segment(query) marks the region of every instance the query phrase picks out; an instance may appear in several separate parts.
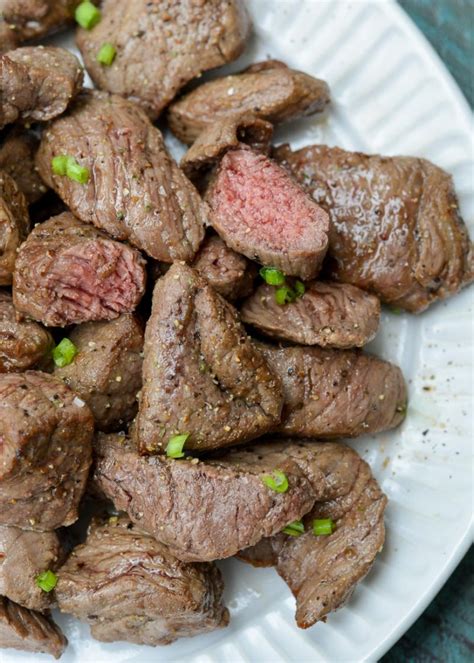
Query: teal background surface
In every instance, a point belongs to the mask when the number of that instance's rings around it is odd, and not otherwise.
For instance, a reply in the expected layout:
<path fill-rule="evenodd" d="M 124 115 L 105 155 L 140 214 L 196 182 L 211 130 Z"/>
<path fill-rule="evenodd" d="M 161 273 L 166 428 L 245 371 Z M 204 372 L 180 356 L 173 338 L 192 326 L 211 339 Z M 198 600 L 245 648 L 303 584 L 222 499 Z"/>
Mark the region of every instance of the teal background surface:
<path fill-rule="evenodd" d="M 474 663 L 474 546 L 466 556 L 430 606 L 413 626 L 383 658 L 381 663 Z M 401 5 L 432 44 L 454 77 L 472 108 L 474 103 L 474 48 L 474 0 L 398 0 Z"/>

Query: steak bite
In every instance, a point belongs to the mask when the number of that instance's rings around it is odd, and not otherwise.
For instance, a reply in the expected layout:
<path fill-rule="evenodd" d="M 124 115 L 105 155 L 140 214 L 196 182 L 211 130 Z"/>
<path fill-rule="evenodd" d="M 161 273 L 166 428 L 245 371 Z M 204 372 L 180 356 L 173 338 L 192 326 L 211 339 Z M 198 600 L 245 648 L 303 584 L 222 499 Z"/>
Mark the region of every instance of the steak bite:
<path fill-rule="evenodd" d="M 295 118 L 320 112 L 326 107 L 330 100 L 329 88 L 326 83 L 307 74 L 289 68 L 282 62 L 275 60 L 269 60 L 252 65 L 242 72 L 212 80 L 201 85 L 172 103 L 168 112 L 168 122 L 173 133 L 184 143 L 191 144 L 198 138 L 199 134 L 219 121 L 230 119 L 245 113 L 251 113 L 260 118 L 275 124 Z"/>
<path fill-rule="evenodd" d="M 246 145 L 259 152 L 268 153 L 273 133 L 273 126 L 268 122 L 249 114 L 227 118 L 216 122 L 204 129 L 185 154 L 181 160 L 180 166 L 190 179 L 201 184 L 201 178 L 209 173 L 227 151 Z"/>
<path fill-rule="evenodd" d="M 241 307 L 241 317 L 243 322 L 251 325 L 267 336 L 304 345 L 316 345 L 324 347 L 343 348 L 361 347 L 373 339 L 378 329 L 380 318 L 380 302 L 376 297 L 349 284 L 342 284 L 316 281 L 306 285 L 305 293 L 293 302 L 282 306 L 277 303 L 275 297 L 275 288 L 267 284 L 260 285 Z"/>
<path fill-rule="evenodd" d="M 321 348 L 285 347 L 280 348 L 259 343 L 258 346 L 271 368 L 280 378 L 283 384 L 284 400 L 282 423 L 275 429 L 282 435 L 323 438 L 354 437 L 365 434 L 371 434 L 396 427 L 402 422 L 406 414 L 407 394 L 403 375 L 397 366 L 373 356 L 355 351 L 334 350 Z"/>
<path fill-rule="evenodd" d="M 312 487 L 300 464 L 292 460 L 285 443 L 283 452 L 270 444 L 244 448 L 240 451 L 228 452 L 218 459 L 200 461 L 176 460 L 160 455 L 145 457 L 139 455 L 134 445 L 123 436 L 99 434 L 95 442 L 96 462 L 94 477 L 94 486 L 111 499 L 117 509 L 126 511 L 132 520 L 168 547 L 172 554 L 185 561 L 208 561 L 234 556 L 238 551 L 280 531 L 287 523 L 299 518 L 312 508 L 318 489 L 317 481 Z M 264 478 L 272 476 L 276 470 L 285 473 L 289 488 L 284 492 L 277 492 L 264 484 Z"/>
<path fill-rule="evenodd" d="M 22 374 L 0 374 L 0 523 L 35 530 L 50 530 L 71 524 L 77 519 L 77 507 L 84 491 L 91 460 L 91 441 L 93 433 L 93 417 L 88 407 L 66 386 L 59 380 L 47 374 L 33 371 L 28 371 Z"/>
<path fill-rule="evenodd" d="M 15 49 L 0 56 L 0 128 L 19 119 L 24 122 L 47 121 L 63 113 L 72 99 L 82 87 L 83 71 L 77 58 L 66 49 L 53 47 L 35 46 Z"/>
<path fill-rule="evenodd" d="M 364 578 L 371 568 L 384 543 L 385 533 L 383 518 L 387 500 L 371 473 L 370 468 L 356 453 L 343 445 L 334 443 L 316 444 L 316 451 L 322 462 L 329 470 L 325 477 L 326 484 L 322 498 L 303 519 L 306 531 L 299 536 L 287 535 L 283 533 L 261 541 L 254 547 L 241 552 L 238 556 L 256 566 L 274 566 L 296 596 L 296 620 L 299 628 L 308 628 L 318 621 L 325 619 L 326 615 L 344 605 L 351 595 L 357 583 Z M 312 522 L 318 519 L 332 519 L 336 530 L 328 536 L 315 536 L 312 530 Z"/>
<path fill-rule="evenodd" d="M 155 285 L 151 317 L 148 321 L 145 336 L 143 375 L 143 385 L 139 401 L 139 411 L 134 428 L 134 435 L 141 453 L 164 452 L 171 437 L 177 434 L 187 434 L 186 449 L 202 450 L 222 447 L 251 440 L 275 427 L 280 420 L 282 400 L 280 383 L 246 333 L 237 316 L 235 309 L 216 293 L 196 271 L 183 264 L 175 263 Z"/>
<path fill-rule="evenodd" d="M 40 324 L 30 321 L 17 322 L 16 315 L 11 296 L 5 292 L 0 292 L 0 373 L 20 372 L 33 367 L 38 364 L 48 364 L 49 354 L 54 345 L 52 337 L 48 331 Z"/>
<path fill-rule="evenodd" d="M 62 326 L 94 320 L 110 320 L 118 317 L 121 313 L 133 311 L 142 297 L 145 287 L 145 262 L 138 251 L 126 245 L 113 240 L 90 225 L 83 224 L 67 211 L 35 227 L 19 250 L 16 261 L 13 288 L 13 299 L 15 307 L 19 313 L 42 322 L 48 326 Z"/>
<path fill-rule="evenodd" d="M 26 200 L 13 178 L 4 171 L 0 171 L 0 286 L 11 285 L 12 277 L 18 248 L 28 234 L 30 223 Z"/>
<path fill-rule="evenodd" d="M 58 537 L 55 532 L 38 532 L 0 525 L 0 594 L 25 607 L 43 612 L 53 605 L 53 597 L 51 593 L 42 590 L 37 584 L 36 579 L 42 573 L 49 570 L 55 571 L 61 561 L 62 551 Z"/>
<path fill-rule="evenodd" d="M 60 629 L 49 617 L 23 607 L 3 597 L 0 597 L 0 648 L 10 648 L 35 653 L 44 653 L 52 655 L 56 659 L 60 658 L 67 645 L 67 641 Z"/>
<path fill-rule="evenodd" d="M 294 152 L 285 144 L 274 151 L 275 158 L 288 168 L 330 215 L 331 225 L 328 272 L 332 278 L 372 291 L 384 301 L 412 312 L 420 312 L 436 301 L 456 293 L 466 281 L 472 279 L 472 256 L 468 234 L 460 215 L 451 177 L 447 173 L 426 160 L 412 157 L 384 157 L 346 151 L 321 145 L 310 146 Z"/>
<path fill-rule="evenodd" d="M 16 46 L 21 42 L 42 37 L 49 33 L 59 29 L 71 22 L 73 17 L 74 8 L 81 0 L 0 0 L 0 52 Z"/>
<path fill-rule="evenodd" d="M 35 167 L 35 155 L 39 142 L 33 133 L 21 130 L 16 127 L 8 133 L 3 141 L 0 145 L 0 170 L 4 171 L 14 179 L 20 191 L 24 194 L 28 204 L 33 203 L 40 199 L 47 190 L 40 177 Z"/>
<path fill-rule="evenodd" d="M 237 58 L 243 51 L 250 27 L 244 4 L 241 0 L 208 0 L 202 3 L 191 0 L 167 0 L 157 3 L 144 0 L 103 0 L 101 21 L 91 30 L 78 30 L 77 41 L 88 71 L 96 86 L 128 98 L 140 104 L 153 120 L 187 82 L 209 69 L 220 66 Z M 115 50 L 113 65 L 105 66 L 98 61 L 97 55 L 103 43 L 113 43 Z"/>
<path fill-rule="evenodd" d="M 143 329 L 134 316 L 130 314 L 124 314 L 115 320 L 104 322 L 89 322 L 75 328 L 68 337 L 77 349 L 77 354 L 69 365 L 55 368 L 54 375 L 65 382 L 90 408 L 94 416 L 96 427 L 100 430 L 118 430 L 137 413 L 137 396 L 142 384 Z"/>
<path fill-rule="evenodd" d="M 59 572 L 56 594 L 60 610 L 74 615 L 90 624 L 92 637 L 105 642 L 123 641 L 154 646 L 168 644 L 180 637 L 188 637 L 212 631 L 228 625 L 229 615 L 222 602 L 223 582 L 220 572 L 213 563 L 185 563 L 175 558 L 164 545 L 138 528 L 125 516 L 110 518 L 108 522 L 92 524 L 85 543 L 76 548 Z"/>
<path fill-rule="evenodd" d="M 227 299 L 231 301 L 244 297 L 251 292 L 256 272 L 255 266 L 243 256 L 235 252 L 227 246 L 218 235 L 210 235 L 204 241 L 194 261 L 193 266 L 215 291 Z"/>
<path fill-rule="evenodd" d="M 298 276 L 305 280 L 314 278 L 318 272 L 327 249 L 329 225 L 328 215 L 276 164 L 263 155 L 247 149 L 238 149 L 226 153 L 221 162 L 214 179 L 207 193 L 207 198 L 211 209 L 210 222 L 229 247 L 251 259 L 282 270 L 285 274 Z"/>
<path fill-rule="evenodd" d="M 69 113 L 53 122 L 44 133 L 37 158 L 39 172 L 46 183 L 53 188 L 77 217 L 104 230 L 117 239 L 126 240 L 155 259 L 170 263 L 176 260 L 192 261 L 204 235 L 204 224 L 207 219 L 207 207 L 193 186 L 167 153 L 161 133 L 135 104 L 119 97 L 97 92 L 89 92 L 82 95 Z M 54 156 L 70 155 L 88 169 L 89 179 L 85 185 L 53 172 L 51 162 Z"/>

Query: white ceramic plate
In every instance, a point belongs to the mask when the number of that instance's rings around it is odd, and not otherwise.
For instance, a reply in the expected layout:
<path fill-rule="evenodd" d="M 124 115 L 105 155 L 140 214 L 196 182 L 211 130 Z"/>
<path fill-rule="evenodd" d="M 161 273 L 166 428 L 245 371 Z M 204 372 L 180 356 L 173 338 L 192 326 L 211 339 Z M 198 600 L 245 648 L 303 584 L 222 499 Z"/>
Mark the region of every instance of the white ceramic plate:
<path fill-rule="evenodd" d="M 300 631 L 294 623 L 294 601 L 287 587 L 272 569 L 257 570 L 232 559 L 220 564 L 226 580 L 226 600 L 231 612 L 231 625 L 226 629 L 156 649 L 119 643 L 107 645 L 91 640 L 88 627 L 65 615 L 58 618 L 71 643 L 62 660 L 66 663 L 172 662 L 214 663 L 331 661 L 373 661 L 379 659 L 423 611 L 461 559 L 472 539 L 472 421 L 473 292 L 470 288 L 448 302 L 439 304 L 420 316 L 383 314 L 382 328 L 371 349 L 401 366 L 409 384 L 409 411 L 404 425 L 393 433 L 356 440 L 352 444 L 367 458 L 390 501 L 387 513 L 387 542 L 368 577 L 360 584 L 347 606 L 310 630 Z M 277 141 L 289 140 L 296 147 L 316 142 L 380 153 L 425 156 L 453 174 L 465 218 L 474 237 L 473 218 L 474 209 L 471 116 L 467 104 L 435 53 L 398 6 L 390 0 L 248 0 L 256 34 L 244 57 L 229 69 L 236 70 L 246 63 L 273 56 L 330 82 L 334 103 L 327 117 L 299 121 L 277 133 Z M 31 655 L 2 651 L 1 663 L 31 660 Z M 54 41 L 73 47 L 72 37 L 60 37 Z M 40 654 L 34 660 L 48 660 Z"/>

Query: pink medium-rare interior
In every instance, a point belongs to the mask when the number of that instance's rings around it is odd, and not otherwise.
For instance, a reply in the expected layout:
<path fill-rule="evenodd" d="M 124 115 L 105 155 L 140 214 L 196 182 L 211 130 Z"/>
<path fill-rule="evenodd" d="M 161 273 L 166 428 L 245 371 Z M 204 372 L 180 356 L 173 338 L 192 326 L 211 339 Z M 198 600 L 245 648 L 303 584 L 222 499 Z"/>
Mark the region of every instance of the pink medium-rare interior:
<path fill-rule="evenodd" d="M 145 278 L 143 266 L 139 263 L 134 252 L 126 246 L 113 241 L 100 239 L 75 245 L 61 253 L 53 265 L 49 275 L 48 287 L 54 290 L 56 296 L 52 306 L 56 313 L 60 312 L 67 322 L 116 318 L 123 312 L 132 311 L 139 301 L 145 286 Z"/>
<path fill-rule="evenodd" d="M 249 235 L 259 241 L 272 248 L 284 248 L 290 245 L 304 248 L 309 244 L 314 245 L 315 239 L 321 240 L 317 219 L 320 212 L 319 208 L 305 192 L 293 182 L 284 170 L 265 156 L 245 149 L 228 151 L 222 160 L 217 179 L 212 195 L 212 208 L 219 217 L 219 222 L 226 226 L 228 231 L 250 239 Z"/>

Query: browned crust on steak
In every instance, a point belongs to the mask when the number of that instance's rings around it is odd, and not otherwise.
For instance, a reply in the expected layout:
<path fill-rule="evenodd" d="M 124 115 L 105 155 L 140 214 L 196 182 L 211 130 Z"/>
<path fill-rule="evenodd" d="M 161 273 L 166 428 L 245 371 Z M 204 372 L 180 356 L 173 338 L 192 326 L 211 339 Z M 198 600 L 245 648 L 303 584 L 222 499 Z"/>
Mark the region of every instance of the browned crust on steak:
<path fill-rule="evenodd" d="M 37 39 L 63 27 L 72 22 L 75 6 L 82 0 L 2 0 L 0 19 L 0 52 L 13 48 L 22 42 L 32 39 Z"/>
<path fill-rule="evenodd" d="M 88 71 L 97 87 L 127 97 L 141 105 L 151 118 L 155 119 L 161 111 L 187 82 L 209 69 L 220 66 L 237 58 L 243 51 L 250 27 L 244 4 L 241 0 L 208 0 L 202 3 L 191 0 L 161 0 L 158 4 L 140 0 L 105 0 L 102 4 L 102 20 L 91 30 L 78 29 L 77 43 L 81 51 Z M 113 65 L 105 67 L 96 61 L 97 53 L 104 42 L 112 42 L 117 50 Z"/>
<path fill-rule="evenodd" d="M 320 112 L 326 107 L 330 99 L 329 89 L 326 83 L 309 75 L 289 68 L 282 62 L 271 60 L 255 64 L 242 72 L 206 82 L 171 104 L 168 113 L 168 121 L 171 129 L 179 139 L 188 144 L 192 144 L 204 130 L 220 121 L 229 119 L 244 113 L 251 113 L 260 118 L 275 124 L 295 118 Z"/>
<path fill-rule="evenodd" d="M 24 194 L 28 204 L 33 203 L 40 199 L 47 190 L 40 177 L 35 167 L 35 156 L 39 142 L 33 133 L 16 127 L 8 133 L 3 141 L 0 145 L 0 169 L 9 174 L 16 182 L 20 191 Z"/>
<path fill-rule="evenodd" d="M 0 286 L 12 284 L 12 277 L 17 254 L 17 250 L 28 234 L 30 223 L 26 199 L 13 178 L 4 171 L 0 171 Z"/>

